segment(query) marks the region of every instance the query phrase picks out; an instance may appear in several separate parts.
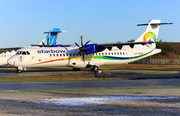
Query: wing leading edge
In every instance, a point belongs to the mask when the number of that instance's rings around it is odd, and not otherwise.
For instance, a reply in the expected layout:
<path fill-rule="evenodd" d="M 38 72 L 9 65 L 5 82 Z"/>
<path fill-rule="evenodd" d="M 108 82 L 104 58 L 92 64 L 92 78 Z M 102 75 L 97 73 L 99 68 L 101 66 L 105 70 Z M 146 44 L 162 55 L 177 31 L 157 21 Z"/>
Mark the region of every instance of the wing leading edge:
<path fill-rule="evenodd" d="M 14 50 L 15 51 L 19 50 L 20 49 L 24 47 L 13 47 L 11 48 L 0 48 L 0 53 L 6 52 L 10 52 Z"/>

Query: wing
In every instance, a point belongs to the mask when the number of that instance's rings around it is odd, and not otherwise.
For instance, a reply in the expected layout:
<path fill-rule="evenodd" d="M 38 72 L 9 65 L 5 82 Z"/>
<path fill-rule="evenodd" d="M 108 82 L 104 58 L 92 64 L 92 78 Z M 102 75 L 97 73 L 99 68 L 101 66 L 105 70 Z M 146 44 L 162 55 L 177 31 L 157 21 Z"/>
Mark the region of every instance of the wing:
<path fill-rule="evenodd" d="M 14 50 L 15 51 L 19 50 L 20 49 L 24 47 L 13 47 L 11 48 L 0 48 L 0 53 L 1 53 L 9 51 L 10 52 Z"/>
<path fill-rule="evenodd" d="M 100 47 L 105 48 L 106 48 L 110 50 L 111 50 L 113 46 L 115 46 L 119 48 L 120 50 L 124 45 L 128 45 L 132 48 L 135 46 L 133 45 L 140 44 L 142 45 L 154 43 L 153 41 L 148 41 L 150 42 L 132 42 L 118 43 L 108 43 L 102 44 L 98 44 L 97 47 L 102 48 Z"/>

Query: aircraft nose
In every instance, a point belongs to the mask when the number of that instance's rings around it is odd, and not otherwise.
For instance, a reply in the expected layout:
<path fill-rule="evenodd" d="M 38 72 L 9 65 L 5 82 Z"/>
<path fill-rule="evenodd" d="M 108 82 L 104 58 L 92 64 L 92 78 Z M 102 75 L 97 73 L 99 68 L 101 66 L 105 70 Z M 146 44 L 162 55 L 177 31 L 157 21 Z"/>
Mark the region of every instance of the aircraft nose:
<path fill-rule="evenodd" d="M 7 62 L 9 65 L 15 66 L 15 63 L 14 58 L 9 58 Z"/>

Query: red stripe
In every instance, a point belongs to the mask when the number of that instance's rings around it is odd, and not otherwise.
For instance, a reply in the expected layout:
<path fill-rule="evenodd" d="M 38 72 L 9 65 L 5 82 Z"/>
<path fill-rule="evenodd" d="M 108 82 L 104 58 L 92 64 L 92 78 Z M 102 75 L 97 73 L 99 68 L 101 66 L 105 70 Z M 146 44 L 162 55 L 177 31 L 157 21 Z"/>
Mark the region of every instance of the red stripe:
<path fill-rule="evenodd" d="M 37 63 L 35 64 L 40 64 L 52 62 L 57 61 L 61 61 L 65 59 L 63 58 L 61 59 L 57 59 L 48 61 Z"/>

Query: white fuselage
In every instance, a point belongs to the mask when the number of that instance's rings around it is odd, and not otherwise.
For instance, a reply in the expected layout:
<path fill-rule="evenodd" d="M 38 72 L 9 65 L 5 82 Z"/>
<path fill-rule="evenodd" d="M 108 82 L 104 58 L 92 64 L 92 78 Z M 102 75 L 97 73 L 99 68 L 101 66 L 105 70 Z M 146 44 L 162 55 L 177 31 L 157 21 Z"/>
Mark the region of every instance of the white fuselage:
<path fill-rule="evenodd" d="M 3 66 L 8 64 L 7 61 L 10 57 L 16 54 L 16 51 L 12 50 L 14 51 L 8 52 L 4 52 L 0 54 L 0 66 Z"/>
<path fill-rule="evenodd" d="M 123 64 L 135 61 L 161 52 L 161 50 L 159 49 L 152 49 L 145 46 L 134 46 L 134 48 L 133 49 L 128 46 L 123 46 L 123 47 L 120 51 L 117 47 L 113 47 L 112 50 L 105 49 L 104 51 L 96 53 L 90 54 L 86 54 L 85 57 L 85 62 L 83 62 L 82 55 L 76 55 L 80 52 L 79 51 L 78 47 L 52 47 L 32 48 L 26 48 L 18 50 L 20 54 L 17 54 L 11 57 L 8 61 L 9 64 L 18 67 L 44 67 L 55 66 L 53 67 L 60 66 L 64 66 L 76 68 L 84 68 L 88 66 L 86 65 L 92 65 L 90 66 L 97 65 L 95 66 L 106 65 Z M 29 51 L 29 54 L 25 53 Z M 21 53 L 24 52 L 24 54 Z"/>

